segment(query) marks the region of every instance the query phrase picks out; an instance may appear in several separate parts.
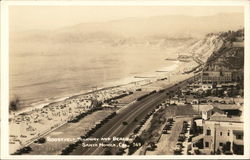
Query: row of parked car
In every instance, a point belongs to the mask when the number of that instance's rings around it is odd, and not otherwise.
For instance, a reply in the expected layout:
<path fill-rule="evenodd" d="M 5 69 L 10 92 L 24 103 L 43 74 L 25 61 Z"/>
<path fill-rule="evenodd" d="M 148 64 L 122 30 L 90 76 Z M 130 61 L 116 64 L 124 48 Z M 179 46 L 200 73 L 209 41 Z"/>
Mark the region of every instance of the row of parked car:
<path fill-rule="evenodd" d="M 134 129 L 133 133 L 136 134 L 138 133 L 141 128 L 149 118 L 155 111 L 155 109 L 151 111 L 150 111 L 140 122 L 137 128 Z M 137 122 L 139 120 L 136 118 L 135 117 L 134 122 Z"/>
<path fill-rule="evenodd" d="M 183 148 L 183 143 L 186 139 L 187 137 L 184 135 L 186 134 L 188 130 L 187 131 L 188 125 L 187 121 L 183 121 L 182 129 L 178 138 L 176 146 L 174 150 L 174 153 L 175 155 L 179 155 L 183 154 L 181 153 Z"/>
<path fill-rule="evenodd" d="M 169 118 L 167 121 L 167 122 L 163 129 L 162 133 L 164 134 L 168 134 L 168 130 L 171 130 L 172 127 L 174 122 L 173 118 Z"/>
<path fill-rule="evenodd" d="M 156 90 L 153 91 L 147 94 L 140 96 L 142 97 L 137 98 L 137 101 L 140 101 L 145 98 L 157 92 L 156 91 Z"/>
<path fill-rule="evenodd" d="M 12 154 L 15 155 L 21 155 L 25 153 L 28 153 L 32 151 L 32 148 L 29 146 L 25 146 L 27 147 L 22 147 L 24 148 L 19 149 L 14 153 Z M 41 144 L 46 142 L 46 139 L 43 137 L 40 138 L 34 141 L 34 143 L 38 143 Z"/>
<path fill-rule="evenodd" d="M 156 107 L 149 112 L 148 113 L 139 123 L 137 127 L 137 128 L 134 129 L 133 134 L 129 137 L 133 139 L 133 142 L 129 143 L 128 142 L 129 148 L 129 153 L 128 153 L 129 155 L 133 153 L 144 144 L 144 140 L 142 140 L 138 134 L 141 128 L 146 122 L 156 111 L 158 109 L 162 106 L 161 105 L 157 105 Z M 157 147 L 154 142 L 148 142 L 146 150 L 153 150 Z M 135 118 L 133 122 L 137 122 L 139 120 Z M 154 91 L 153 93 L 155 93 Z M 144 134 L 143 132 L 142 134 Z"/>
<path fill-rule="evenodd" d="M 27 147 L 24 147 L 20 149 L 19 149 L 14 153 L 12 154 L 15 155 L 21 155 L 25 153 L 28 153 L 32 151 L 32 148 L 29 146 L 25 146 Z"/>
<path fill-rule="evenodd" d="M 86 116 L 96 111 L 104 109 L 101 107 L 95 107 L 91 109 L 86 112 L 80 114 L 75 117 L 71 120 L 68 121 L 68 123 L 76 123 L 77 122 Z"/>

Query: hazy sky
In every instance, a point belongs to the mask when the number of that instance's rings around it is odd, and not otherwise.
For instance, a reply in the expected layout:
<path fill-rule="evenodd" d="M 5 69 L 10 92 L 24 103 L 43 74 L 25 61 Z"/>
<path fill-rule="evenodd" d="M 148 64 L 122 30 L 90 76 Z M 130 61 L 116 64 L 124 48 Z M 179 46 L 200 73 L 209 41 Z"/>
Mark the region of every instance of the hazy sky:
<path fill-rule="evenodd" d="M 180 15 L 203 16 L 207 16 L 216 14 L 220 13 L 243 12 L 243 7 L 227 6 L 208 7 L 206 6 L 170 6 L 142 6 L 138 7 L 132 6 L 105 6 L 107 7 L 101 6 L 43 6 L 10 6 L 9 12 L 10 30 L 15 31 L 21 31 L 33 29 L 53 29 L 77 24 L 81 23 L 94 22 L 106 21 L 125 18 L 130 17 L 142 17 L 164 15 L 174 14 Z"/>

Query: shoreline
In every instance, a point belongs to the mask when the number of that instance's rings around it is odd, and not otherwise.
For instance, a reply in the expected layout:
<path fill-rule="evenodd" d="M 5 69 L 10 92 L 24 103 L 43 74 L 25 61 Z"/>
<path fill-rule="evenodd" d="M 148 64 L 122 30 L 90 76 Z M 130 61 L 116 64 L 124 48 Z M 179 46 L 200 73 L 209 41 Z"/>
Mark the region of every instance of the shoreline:
<path fill-rule="evenodd" d="M 82 96 L 89 95 L 93 94 L 93 93 L 102 91 L 107 90 L 124 86 L 137 82 L 145 81 L 143 80 L 139 80 L 141 81 L 136 81 L 130 82 L 126 84 L 117 85 L 113 86 L 106 87 L 102 87 L 94 91 L 93 90 L 89 90 L 83 93 L 76 94 L 69 96 L 59 98 L 51 102 L 41 102 L 43 101 L 36 102 L 31 104 L 30 107 L 26 107 L 22 108 L 21 109 L 16 111 L 11 111 L 16 115 L 25 114 L 25 113 L 37 110 L 48 107 L 51 105 L 52 105 L 69 100 L 71 100 Z M 38 104 L 39 105 L 32 105 L 34 104 Z M 39 104 L 40 102 L 42 104 Z"/>
<path fill-rule="evenodd" d="M 152 76 L 152 73 L 147 73 L 146 72 L 145 77 L 149 77 L 151 78 L 135 78 L 135 76 L 131 76 L 123 78 L 121 78 L 112 82 L 107 82 L 110 84 L 106 85 L 101 86 L 103 87 L 97 88 L 96 90 L 90 89 L 92 90 L 84 90 L 74 94 L 66 95 L 61 97 L 57 97 L 57 98 L 54 97 L 44 98 L 48 100 L 40 100 L 36 102 L 34 102 L 20 109 L 15 111 L 11 111 L 10 117 L 13 113 L 15 115 L 26 114 L 24 113 L 35 111 L 41 109 L 45 107 L 49 107 L 51 105 L 55 104 L 69 100 L 80 97 L 81 96 L 90 95 L 96 92 L 98 92 L 115 88 L 123 87 L 129 85 L 136 83 L 144 82 L 147 81 L 151 81 L 150 83 L 154 82 L 163 77 L 165 77 L 168 75 L 164 75 L 164 73 L 160 75 L 156 75 L 156 77 L 150 77 Z M 181 66 L 179 61 L 177 61 L 171 65 L 170 66 L 157 68 L 155 71 L 156 72 L 159 70 L 165 70 L 163 71 L 167 74 L 174 72 L 175 69 Z M 130 79 L 130 81 L 127 81 L 127 79 Z M 114 83 L 115 83 L 115 85 L 111 85 Z M 139 79 L 136 81 L 134 80 Z"/>

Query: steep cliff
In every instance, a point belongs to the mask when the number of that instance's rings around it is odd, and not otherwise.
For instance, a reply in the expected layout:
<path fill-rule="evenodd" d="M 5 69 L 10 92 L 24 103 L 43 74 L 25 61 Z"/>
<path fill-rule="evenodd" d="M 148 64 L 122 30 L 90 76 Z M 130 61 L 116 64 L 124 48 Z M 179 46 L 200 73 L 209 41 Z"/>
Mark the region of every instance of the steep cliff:
<path fill-rule="evenodd" d="M 180 54 L 179 57 L 184 57 L 184 55 L 192 61 L 186 65 L 184 63 L 183 71 L 184 73 L 197 72 L 202 71 L 200 70 L 207 71 L 238 71 L 243 72 L 244 64 L 244 33 L 242 29 L 241 30 L 216 33 L 207 34 L 204 38 L 197 41 L 188 46 L 183 47 L 177 52 Z"/>
<path fill-rule="evenodd" d="M 223 45 L 221 46 L 219 50 L 213 52 L 208 58 L 205 64 L 204 69 L 204 70 L 217 71 L 232 71 L 243 70 L 244 66 L 244 32 L 243 30 L 239 30 L 237 31 L 230 31 L 221 33 L 219 36 L 223 41 Z"/>

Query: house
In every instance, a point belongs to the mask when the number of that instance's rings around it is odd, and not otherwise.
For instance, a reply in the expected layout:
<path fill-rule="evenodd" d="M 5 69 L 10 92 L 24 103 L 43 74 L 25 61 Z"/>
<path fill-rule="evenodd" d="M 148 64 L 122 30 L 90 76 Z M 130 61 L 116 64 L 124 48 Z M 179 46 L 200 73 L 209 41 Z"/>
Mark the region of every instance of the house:
<path fill-rule="evenodd" d="M 203 147 L 204 147 L 201 151 L 206 154 L 217 153 L 232 154 L 242 154 L 244 146 L 243 145 L 243 123 L 240 117 L 229 117 L 226 115 L 217 113 L 217 114 L 212 115 L 209 120 L 204 120 L 203 123 L 203 132 L 204 130 Z"/>
<path fill-rule="evenodd" d="M 224 114 L 224 112 L 217 108 L 212 105 L 208 104 L 210 105 L 200 105 L 199 109 L 202 115 L 202 119 L 205 120 L 209 119 L 211 116 L 217 113 L 218 114 Z"/>
<path fill-rule="evenodd" d="M 202 115 L 202 119 L 207 120 L 209 117 L 210 119 L 210 117 L 212 114 L 213 106 L 211 105 L 199 105 L 199 111 L 200 111 Z"/>
<path fill-rule="evenodd" d="M 243 69 L 238 69 L 240 70 L 234 71 L 232 73 L 232 80 L 235 82 L 239 82 L 243 80 L 244 78 L 244 73 Z"/>
<path fill-rule="evenodd" d="M 202 84 L 202 90 L 204 91 L 208 90 L 213 89 L 213 85 L 211 84 Z"/>
<path fill-rule="evenodd" d="M 175 97 L 170 100 L 170 104 L 183 105 L 186 103 L 186 99 L 184 98 L 179 98 Z"/>
<path fill-rule="evenodd" d="M 195 100 L 192 100 L 191 104 L 199 104 L 199 100 L 197 99 L 193 99 Z"/>
<path fill-rule="evenodd" d="M 244 47 L 244 42 L 233 42 L 232 47 L 238 48 L 243 47 Z"/>
<path fill-rule="evenodd" d="M 217 65 L 215 65 L 215 69 L 213 70 L 217 70 L 216 71 L 208 71 L 203 71 L 202 76 L 202 82 L 205 83 L 215 83 L 213 82 L 220 83 L 231 82 L 232 80 L 232 72 L 230 71 L 217 71 L 218 70 L 220 69 L 217 69 Z"/>
<path fill-rule="evenodd" d="M 229 116 L 241 116 L 242 112 L 242 107 L 241 105 L 233 104 L 214 104 L 214 107 L 217 108 L 222 111 Z"/>
<path fill-rule="evenodd" d="M 212 104 L 214 105 L 199 105 L 199 109 L 202 114 L 202 122 L 201 126 L 203 127 L 203 133 L 200 134 L 192 139 L 193 144 L 192 146 L 192 150 L 199 150 L 203 154 L 222 154 L 220 153 L 227 154 L 243 154 L 244 145 L 243 140 L 244 135 L 243 132 L 243 123 L 242 110 L 242 106 L 236 105 Z"/>
<path fill-rule="evenodd" d="M 243 42 L 244 40 L 244 36 L 239 36 L 235 37 L 235 42 Z"/>

